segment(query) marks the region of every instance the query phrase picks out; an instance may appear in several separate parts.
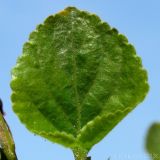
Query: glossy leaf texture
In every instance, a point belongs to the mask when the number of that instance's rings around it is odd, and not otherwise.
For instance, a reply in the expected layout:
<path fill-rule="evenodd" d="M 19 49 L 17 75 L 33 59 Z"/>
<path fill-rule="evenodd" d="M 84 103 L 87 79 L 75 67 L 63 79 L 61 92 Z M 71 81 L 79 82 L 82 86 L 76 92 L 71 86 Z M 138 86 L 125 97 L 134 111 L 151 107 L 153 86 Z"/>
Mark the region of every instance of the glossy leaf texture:
<path fill-rule="evenodd" d="M 3 117 L 3 116 L 0 111 L 0 160 L 17 160 L 16 154 L 15 151 L 15 146 L 10 130 L 4 118 Z"/>
<path fill-rule="evenodd" d="M 141 59 L 137 56 L 134 48 L 123 35 L 119 34 L 117 30 L 111 27 L 106 23 L 101 21 L 100 18 L 85 11 L 81 11 L 73 7 L 68 7 L 65 10 L 50 16 L 30 34 L 29 41 L 24 44 L 23 53 L 18 59 L 17 63 L 12 72 L 12 83 L 11 81 L 13 109 L 20 119 L 26 126 L 31 131 L 52 141 L 63 145 L 72 149 L 76 152 L 80 150 L 85 153 L 89 151 L 92 147 L 102 139 L 131 111 L 144 99 L 148 91 L 147 74 L 142 65 Z"/>
<path fill-rule="evenodd" d="M 156 123 L 152 124 L 148 131 L 146 139 L 146 149 L 148 152 L 150 156 L 153 160 L 160 160 L 160 123 Z"/>

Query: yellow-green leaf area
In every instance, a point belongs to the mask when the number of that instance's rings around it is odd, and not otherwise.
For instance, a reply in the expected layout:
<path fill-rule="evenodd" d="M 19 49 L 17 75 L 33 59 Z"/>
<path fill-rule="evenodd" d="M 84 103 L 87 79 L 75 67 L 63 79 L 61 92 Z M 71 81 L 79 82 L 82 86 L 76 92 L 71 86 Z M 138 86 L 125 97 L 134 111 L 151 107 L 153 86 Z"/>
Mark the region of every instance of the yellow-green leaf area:
<path fill-rule="evenodd" d="M 15 146 L 10 130 L 2 114 L 1 113 L 0 111 L 0 160 L 3 160 L 4 158 L 8 160 L 17 160 L 17 158 L 15 152 Z"/>

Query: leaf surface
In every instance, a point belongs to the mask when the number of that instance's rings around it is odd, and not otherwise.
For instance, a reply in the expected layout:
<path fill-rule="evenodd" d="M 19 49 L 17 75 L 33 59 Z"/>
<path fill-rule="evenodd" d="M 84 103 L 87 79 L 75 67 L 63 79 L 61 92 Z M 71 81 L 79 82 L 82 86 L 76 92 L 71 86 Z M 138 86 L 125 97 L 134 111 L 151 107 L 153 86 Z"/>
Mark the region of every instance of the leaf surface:
<path fill-rule="evenodd" d="M 153 125 L 149 128 L 146 139 L 146 148 L 148 152 L 149 153 L 151 158 L 154 160 L 160 160 L 160 123 L 153 123 L 155 124 L 151 124 Z"/>
<path fill-rule="evenodd" d="M 141 59 L 137 56 L 134 48 L 123 35 L 119 34 L 117 30 L 110 27 L 107 23 L 103 22 L 96 15 L 81 11 L 73 7 L 68 7 L 63 11 L 50 16 L 30 34 L 29 41 L 24 44 L 23 53 L 18 59 L 17 63 L 12 72 L 12 78 L 11 87 L 13 91 L 12 96 L 13 108 L 20 119 L 26 126 L 29 130 L 50 140 L 71 148 L 83 148 L 87 152 L 106 135 L 132 110 L 141 102 L 142 102 L 148 91 L 147 74 L 142 66 Z"/>
<path fill-rule="evenodd" d="M 17 158 L 15 152 L 15 147 L 13 139 L 9 128 L 4 118 L 3 117 L 3 116 L 0 111 L 0 160 L 17 160 Z"/>

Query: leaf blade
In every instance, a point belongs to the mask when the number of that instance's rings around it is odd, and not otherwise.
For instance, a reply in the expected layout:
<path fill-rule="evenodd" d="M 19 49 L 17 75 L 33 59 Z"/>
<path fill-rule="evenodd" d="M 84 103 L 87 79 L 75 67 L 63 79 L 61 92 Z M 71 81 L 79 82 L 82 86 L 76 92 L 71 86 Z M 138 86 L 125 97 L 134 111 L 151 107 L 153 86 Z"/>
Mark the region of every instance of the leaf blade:
<path fill-rule="evenodd" d="M 136 55 L 136 51 L 132 45 L 128 44 L 128 40 L 115 29 L 111 29 L 109 25 L 103 22 L 96 16 L 69 6 L 63 11 L 53 16 L 49 16 L 42 25 L 38 26 L 36 31 L 32 32 L 28 41 L 24 46 L 22 56 L 18 59 L 16 67 L 12 71 L 13 78 L 11 83 L 13 108 L 18 115 L 22 122 L 26 124 L 28 129 L 35 133 L 44 136 L 50 140 L 55 141 L 65 146 L 72 148 L 77 147 L 89 149 L 95 144 L 99 142 L 112 128 L 142 101 L 147 93 L 149 88 L 147 82 L 147 74 L 142 66 L 141 59 Z M 65 144 L 60 140 L 57 141 L 54 137 L 54 133 L 61 135 L 61 131 L 69 135 L 69 143 Z M 89 141 L 82 135 L 87 135 L 87 129 L 83 129 L 89 124 L 93 124 L 91 128 L 94 139 Z M 110 125 L 105 127 L 105 131 L 99 128 L 100 119 Z M 111 124 L 107 115 L 115 115 L 120 113 Z M 95 130 L 97 135 L 101 135 L 95 140 L 94 129 L 95 126 L 100 131 Z M 28 121 L 28 116 L 32 117 L 32 121 Z M 81 144 L 82 139 L 87 143 Z"/>
<path fill-rule="evenodd" d="M 15 152 L 15 146 L 11 133 L 7 124 L 0 111 L 0 149 L 2 150 L 2 154 L 0 151 L 0 158 L 7 158 L 7 160 L 17 160 L 17 158 Z M 2 156 L 4 157 L 1 157 Z"/>
<path fill-rule="evenodd" d="M 146 149 L 148 152 L 150 156 L 153 160 L 160 160 L 160 138 L 159 140 L 160 132 L 160 124 L 158 123 L 153 123 L 150 127 L 147 134 L 146 139 Z"/>

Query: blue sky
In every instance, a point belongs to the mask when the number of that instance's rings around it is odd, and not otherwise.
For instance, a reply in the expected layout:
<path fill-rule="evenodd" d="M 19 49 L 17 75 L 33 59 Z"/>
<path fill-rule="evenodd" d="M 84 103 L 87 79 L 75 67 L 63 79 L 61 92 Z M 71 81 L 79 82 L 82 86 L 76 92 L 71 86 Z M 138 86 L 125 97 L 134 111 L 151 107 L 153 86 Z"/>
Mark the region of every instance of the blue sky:
<path fill-rule="evenodd" d="M 130 42 L 135 46 L 137 53 L 142 59 L 144 67 L 147 69 L 149 76 L 150 91 L 144 102 L 142 103 L 110 132 L 101 142 L 93 147 L 89 154 L 92 158 L 92 160 L 107 160 L 108 156 L 113 160 L 147 160 L 149 159 L 145 152 L 144 145 L 145 136 L 148 128 L 153 122 L 160 121 L 160 42 L 160 0 L 149 0 L 151 1 L 141 0 L 73 0 L 6 0 L 0 0 L 0 78 L 0 96 L 4 102 L 4 109 L 7 114 L 5 118 L 9 124 L 15 140 L 17 153 L 19 160 L 74 160 L 73 156 L 71 151 L 59 145 L 51 143 L 44 139 L 29 132 L 20 122 L 12 110 L 10 98 L 11 90 L 9 84 L 11 79 L 10 70 L 15 65 L 17 57 L 21 54 L 24 42 L 27 41 L 29 33 L 35 29 L 36 25 L 42 23 L 46 17 L 59 11 L 68 6 L 73 6 L 99 15 L 103 21 L 107 21 L 112 27 L 116 27 L 120 33 L 126 35 Z"/>

